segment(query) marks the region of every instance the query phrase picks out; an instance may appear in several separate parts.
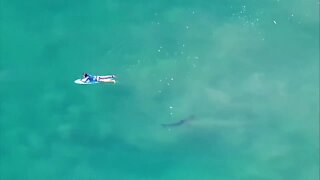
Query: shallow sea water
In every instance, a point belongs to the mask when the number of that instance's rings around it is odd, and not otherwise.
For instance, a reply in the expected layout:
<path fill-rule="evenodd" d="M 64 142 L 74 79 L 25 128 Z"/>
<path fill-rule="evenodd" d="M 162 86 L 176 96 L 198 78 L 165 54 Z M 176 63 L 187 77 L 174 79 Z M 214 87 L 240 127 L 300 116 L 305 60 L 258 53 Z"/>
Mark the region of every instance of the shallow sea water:
<path fill-rule="evenodd" d="M 319 0 L 269 0 L 257 2 L 253 0 L 171 1 L 119 1 L 113 0 L 81 1 L 43 1 L 35 0 L 29 1 L 1 0 L 0 31 L 0 179 L 7 180 L 65 179 L 90 180 L 122 179 L 127 180 L 246 180 L 319 179 Z M 84 72 L 100 75 L 117 74 L 118 84 L 77 85 L 72 82 Z M 161 124 L 173 124 L 164 128 Z"/>

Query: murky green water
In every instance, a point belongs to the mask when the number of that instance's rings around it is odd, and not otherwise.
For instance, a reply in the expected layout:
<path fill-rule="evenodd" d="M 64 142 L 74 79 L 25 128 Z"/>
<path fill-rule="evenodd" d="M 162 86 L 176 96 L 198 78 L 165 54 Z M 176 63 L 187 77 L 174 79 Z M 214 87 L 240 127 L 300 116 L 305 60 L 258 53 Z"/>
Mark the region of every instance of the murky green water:
<path fill-rule="evenodd" d="M 1 0 L 1 27 L 0 70 L 0 179 L 7 180 L 67 179 L 84 180 L 122 179 L 127 180 L 208 180 L 297 179 L 312 180 L 319 179 L 319 0 L 292 0 L 242 1 L 238 0 L 186 1 L 119 1 L 113 0 L 81 1 L 17 1 Z M 115 74 L 119 77 L 116 85 L 102 84 L 83 86 L 73 83 L 84 71 L 100 75 Z M 175 123 L 179 124 L 172 127 L 161 127 L 162 123 Z M 190 121 L 179 121 L 194 115 L 194 119 Z"/>

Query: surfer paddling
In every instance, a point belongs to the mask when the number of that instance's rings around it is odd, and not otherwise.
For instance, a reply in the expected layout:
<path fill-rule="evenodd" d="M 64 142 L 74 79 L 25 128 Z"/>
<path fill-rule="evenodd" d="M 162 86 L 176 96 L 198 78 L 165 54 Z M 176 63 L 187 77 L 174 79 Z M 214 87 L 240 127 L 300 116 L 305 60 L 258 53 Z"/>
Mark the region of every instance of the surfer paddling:
<path fill-rule="evenodd" d="M 112 83 L 116 83 L 116 79 L 115 81 L 116 76 L 114 75 L 101 76 L 91 75 L 87 73 L 83 73 L 83 78 L 80 80 L 85 83 L 90 82 L 99 82 Z"/>

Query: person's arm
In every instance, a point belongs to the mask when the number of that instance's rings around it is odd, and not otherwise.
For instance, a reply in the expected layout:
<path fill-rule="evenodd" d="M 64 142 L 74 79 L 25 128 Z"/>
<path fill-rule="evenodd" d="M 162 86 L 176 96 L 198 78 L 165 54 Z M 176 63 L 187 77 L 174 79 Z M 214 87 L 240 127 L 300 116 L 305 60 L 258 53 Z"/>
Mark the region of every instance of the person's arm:
<path fill-rule="evenodd" d="M 83 82 L 87 82 L 87 81 L 89 77 L 87 77 L 80 80 Z"/>

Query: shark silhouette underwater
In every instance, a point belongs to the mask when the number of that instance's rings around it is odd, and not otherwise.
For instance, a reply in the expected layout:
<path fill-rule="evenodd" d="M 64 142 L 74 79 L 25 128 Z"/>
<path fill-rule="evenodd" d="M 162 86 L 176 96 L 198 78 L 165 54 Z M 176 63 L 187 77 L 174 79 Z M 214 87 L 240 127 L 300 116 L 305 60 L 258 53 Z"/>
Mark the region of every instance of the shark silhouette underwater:
<path fill-rule="evenodd" d="M 171 128 L 181 126 L 187 123 L 189 123 L 189 122 L 194 120 L 196 118 L 194 117 L 196 116 L 192 115 L 188 117 L 172 123 L 165 123 L 161 124 L 161 126 L 167 128 Z"/>

